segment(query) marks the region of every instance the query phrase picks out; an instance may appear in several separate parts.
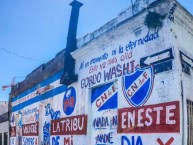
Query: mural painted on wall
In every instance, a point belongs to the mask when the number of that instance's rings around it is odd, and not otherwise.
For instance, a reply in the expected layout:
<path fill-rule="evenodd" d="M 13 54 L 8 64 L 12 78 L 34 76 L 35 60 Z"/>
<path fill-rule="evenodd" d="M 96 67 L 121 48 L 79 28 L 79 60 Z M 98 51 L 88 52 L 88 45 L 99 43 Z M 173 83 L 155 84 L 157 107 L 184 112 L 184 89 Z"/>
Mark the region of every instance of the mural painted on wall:
<path fill-rule="evenodd" d="M 10 145 L 15 145 L 16 143 L 16 126 L 12 127 L 10 127 Z"/>
<path fill-rule="evenodd" d="M 12 112 L 11 120 L 11 124 L 14 125 L 15 123 L 15 116 Z"/>
<path fill-rule="evenodd" d="M 60 139 L 60 136 L 55 136 L 57 137 L 52 137 L 52 145 L 60 145 L 60 141 L 59 143 Z"/>
<path fill-rule="evenodd" d="M 45 116 L 50 116 L 50 117 L 52 120 L 59 119 L 61 115 L 60 110 L 56 111 L 55 111 L 51 108 L 51 104 L 47 104 L 45 107 Z"/>
<path fill-rule="evenodd" d="M 23 116 L 21 110 L 19 110 L 18 113 L 18 119 L 19 117 L 18 121 L 19 119 L 17 126 L 18 124 L 18 127 L 22 128 L 23 121 L 22 116 Z"/>
<path fill-rule="evenodd" d="M 50 90 L 54 88 L 54 86 L 53 86 L 49 84 L 50 85 L 43 86 L 42 88 L 39 84 L 37 87 L 37 90 L 35 92 L 36 95 L 40 95 L 45 93 Z"/>
<path fill-rule="evenodd" d="M 45 122 L 43 126 L 43 140 L 42 144 L 45 145 L 49 145 L 50 143 L 50 126 L 51 126 L 49 122 Z"/>
<path fill-rule="evenodd" d="M 42 144 L 44 145 L 48 145 L 46 144 L 50 145 L 51 139 L 51 133 L 50 135 L 51 127 L 51 120 L 55 120 L 60 119 L 61 115 L 61 114 L 60 110 L 54 111 L 54 109 L 52 107 L 51 103 L 49 103 L 44 106 L 45 114 L 44 114 L 46 119 L 41 120 L 44 122 L 43 128 L 42 126 L 43 132 L 43 139 Z"/>
<path fill-rule="evenodd" d="M 58 72 L 44 81 L 39 84 L 36 85 L 22 93 L 17 96 L 15 96 L 12 100 L 12 111 L 14 112 L 19 110 L 30 105 L 49 98 L 54 96 L 58 94 L 62 91 L 64 92 L 66 89 L 66 87 L 62 85 L 58 82 L 63 73 L 63 71 L 60 71 Z"/>
<path fill-rule="evenodd" d="M 121 133 L 179 133 L 180 131 L 180 119 L 179 102 L 177 101 L 173 101 L 175 102 L 170 102 L 157 104 L 144 106 L 138 107 L 123 108 L 118 110 L 118 119 L 120 123 L 118 127 L 118 132 Z"/>
<path fill-rule="evenodd" d="M 134 73 L 127 75 L 123 76 L 123 89 L 124 95 L 126 99 L 132 107 L 133 106 L 142 106 L 147 100 L 150 96 L 153 86 L 154 77 L 153 73 L 153 69 L 151 66 L 146 68 L 141 69 L 137 69 Z"/>
<path fill-rule="evenodd" d="M 121 139 L 121 145 L 144 145 L 142 140 L 141 136 L 136 136 L 138 137 L 132 136 L 130 137 L 132 138 L 125 137 L 127 136 L 122 136 Z"/>
<path fill-rule="evenodd" d="M 59 108 L 58 107 L 52 108 L 55 103 L 53 97 L 58 96 L 56 97 L 61 97 L 61 101 L 63 98 L 64 94 L 66 90 L 66 87 L 65 87 L 59 83 L 59 80 L 63 72 L 62 70 L 51 77 L 37 85 L 16 96 L 12 99 L 12 105 L 13 105 L 12 109 L 13 113 L 11 115 L 11 127 L 15 127 L 16 129 L 16 134 L 17 138 L 13 137 L 14 138 L 9 140 L 11 141 L 12 139 L 12 144 L 30 145 L 34 145 L 40 143 L 43 145 L 48 145 L 52 143 L 52 139 L 50 134 L 51 128 L 51 120 L 60 119 L 62 110 L 62 101 L 59 103 L 61 104 Z M 39 131 L 42 135 L 37 134 Z M 41 124 L 40 126 L 38 125 Z"/>
<path fill-rule="evenodd" d="M 38 122 L 36 123 L 23 125 L 22 128 L 22 145 L 38 145 L 38 139 L 39 127 Z"/>
<path fill-rule="evenodd" d="M 117 125 L 117 117 L 118 97 L 117 82 L 112 82 L 107 84 L 106 84 L 92 89 L 91 94 L 92 114 L 92 144 L 99 145 L 103 144 L 104 145 L 112 144 L 115 142 Z"/>
<path fill-rule="evenodd" d="M 61 118 L 57 120 L 52 120 L 51 122 L 50 139 L 50 143 L 53 145 L 69 145 L 80 144 L 82 145 L 84 139 L 87 134 L 87 126 L 88 120 L 87 115 L 75 115 L 77 116 L 73 116 Z"/>
<path fill-rule="evenodd" d="M 74 87 L 69 87 L 66 92 L 64 96 L 63 103 L 63 110 L 66 115 L 71 115 L 73 112 L 75 107 L 76 101 L 76 91 Z"/>
<path fill-rule="evenodd" d="M 22 145 L 38 145 L 38 136 L 23 136 L 22 139 Z"/>
<path fill-rule="evenodd" d="M 28 124 L 23 125 L 22 128 L 22 135 L 25 136 L 38 136 L 39 128 L 39 124 L 37 121 L 36 123 Z"/>
<path fill-rule="evenodd" d="M 113 82 L 112 83 L 108 83 L 108 84 L 97 87 L 92 89 L 92 94 L 91 98 L 92 108 L 93 109 L 96 111 L 100 111 L 110 109 L 117 109 L 117 84 Z"/>
<path fill-rule="evenodd" d="M 92 140 L 92 144 L 96 145 L 100 145 L 102 144 L 107 145 L 112 144 L 116 144 L 117 138 L 117 127 L 118 123 L 117 114 L 117 110 L 113 109 L 115 110 L 102 111 L 99 113 L 94 113 L 95 117 L 93 117 L 92 122 Z"/>
<path fill-rule="evenodd" d="M 97 57 L 91 58 L 88 60 L 84 60 L 81 62 L 79 70 L 84 71 L 85 74 L 85 69 L 88 74 L 87 76 L 81 79 L 81 89 L 91 87 L 100 83 L 107 82 L 111 80 L 134 72 L 140 66 L 138 61 L 137 63 L 133 57 L 134 53 L 134 49 L 138 46 L 140 46 L 158 38 L 159 38 L 159 33 L 157 32 L 151 33 L 147 32 L 149 33 L 144 37 L 136 40 L 128 41 L 129 43 L 125 45 L 120 45 L 116 48 L 111 48 L 110 51 L 104 51 L 101 55 Z"/>
<path fill-rule="evenodd" d="M 23 124 L 27 124 L 34 123 L 38 121 L 39 121 L 39 108 L 37 106 L 33 106 L 31 107 L 25 108 L 23 111 L 23 117 L 22 121 L 23 119 Z"/>
<path fill-rule="evenodd" d="M 86 135 L 87 131 L 87 116 L 85 115 L 77 115 L 79 116 L 74 116 L 62 118 L 57 120 L 52 120 L 51 123 L 51 135 Z"/>
<path fill-rule="evenodd" d="M 34 88 L 32 92 L 31 92 L 27 95 L 26 95 L 23 97 L 17 100 L 12 103 L 13 106 L 23 103 L 28 100 L 32 99 L 49 91 L 55 88 L 53 87 L 55 86 L 50 85 L 44 86 L 39 85 L 35 87 L 35 90 Z"/>
<path fill-rule="evenodd" d="M 171 135 L 158 135 L 152 134 L 151 137 L 146 134 L 140 135 L 130 135 L 126 134 L 128 135 L 122 135 L 121 138 L 121 145 L 144 145 L 148 144 L 155 145 L 175 145 L 180 143 Z"/>

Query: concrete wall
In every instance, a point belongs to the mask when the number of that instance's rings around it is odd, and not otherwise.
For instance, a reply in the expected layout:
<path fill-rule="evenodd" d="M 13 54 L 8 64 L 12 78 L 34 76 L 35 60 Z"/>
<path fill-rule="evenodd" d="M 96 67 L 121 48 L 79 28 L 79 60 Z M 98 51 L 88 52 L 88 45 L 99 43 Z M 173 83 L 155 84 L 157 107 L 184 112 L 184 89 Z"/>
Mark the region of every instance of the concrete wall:
<path fill-rule="evenodd" d="M 182 145 L 182 130 L 181 126 L 182 120 L 180 116 L 181 112 L 181 89 L 180 78 L 177 65 L 175 64 L 177 56 L 175 51 L 176 47 L 173 43 L 173 37 L 171 34 L 170 30 L 172 22 L 169 19 L 165 18 L 163 28 L 158 31 L 149 31 L 144 25 L 144 16 L 143 14 L 139 17 L 133 18 L 132 21 L 126 21 L 103 36 L 93 41 L 87 45 L 73 53 L 73 55 L 76 59 L 77 64 L 76 70 L 79 75 L 79 80 L 78 84 L 81 88 L 80 93 L 86 104 L 85 112 L 88 113 L 89 126 L 88 130 L 90 135 L 87 144 L 120 144 L 124 145 L 135 144 L 143 144 L 154 145 L 169 142 L 176 145 Z M 148 74 L 149 82 L 152 78 L 152 81 L 147 88 L 141 82 L 142 79 L 139 72 L 143 72 L 144 71 Z M 170 6 L 168 3 L 164 3 L 153 9 L 158 11 L 162 9 L 165 12 L 170 10 Z M 142 39 L 147 37 L 149 35 L 149 40 L 142 44 L 137 42 Z M 149 63 L 154 63 L 153 68 L 154 70 L 152 74 Z M 143 62 L 148 65 L 141 70 L 139 66 L 143 66 Z M 171 62 L 172 69 L 159 70 L 162 68 L 170 67 Z M 164 61 L 160 61 L 165 58 L 168 58 Z M 150 39 L 153 35 L 155 39 Z M 169 54 L 169 49 L 173 53 Z M 144 86 L 146 91 L 142 91 Z M 152 90 L 148 94 L 148 89 Z M 175 58 L 174 59 L 170 57 L 171 55 Z M 134 89 L 135 84 L 136 88 Z"/>

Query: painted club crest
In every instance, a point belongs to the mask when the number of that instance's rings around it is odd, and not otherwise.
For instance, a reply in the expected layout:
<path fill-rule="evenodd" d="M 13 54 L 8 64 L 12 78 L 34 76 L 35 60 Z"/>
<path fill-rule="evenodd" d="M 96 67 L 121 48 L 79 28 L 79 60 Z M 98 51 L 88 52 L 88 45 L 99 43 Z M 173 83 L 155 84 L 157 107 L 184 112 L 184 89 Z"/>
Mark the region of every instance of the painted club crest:
<path fill-rule="evenodd" d="M 122 84 L 123 90 L 125 97 L 129 103 L 130 104 L 135 107 L 142 106 L 148 99 L 151 93 L 153 86 L 154 77 L 153 73 L 153 69 L 151 66 L 146 68 L 141 68 L 137 69 L 134 73 L 124 76 L 123 77 L 123 82 Z"/>
<path fill-rule="evenodd" d="M 69 87 L 66 92 L 63 99 L 63 110 L 66 115 L 71 115 L 74 110 L 76 102 L 76 91 L 74 87 Z"/>

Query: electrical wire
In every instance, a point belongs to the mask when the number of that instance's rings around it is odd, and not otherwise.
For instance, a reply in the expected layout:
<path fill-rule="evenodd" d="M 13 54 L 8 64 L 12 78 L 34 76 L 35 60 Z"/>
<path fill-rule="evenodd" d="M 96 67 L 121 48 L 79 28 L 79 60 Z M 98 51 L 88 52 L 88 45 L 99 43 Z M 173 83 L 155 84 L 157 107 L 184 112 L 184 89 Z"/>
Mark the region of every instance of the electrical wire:
<path fill-rule="evenodd" d="M 44 63 L 47 61 L 45 61 L 33 58 L 26 56 L 20 55 L 16 53 L 10 51 L 4 48 L 0 48 L 1 50 L 11 55 L 13 55 L 19 57 L 23 59 L 34 61 Z"/>

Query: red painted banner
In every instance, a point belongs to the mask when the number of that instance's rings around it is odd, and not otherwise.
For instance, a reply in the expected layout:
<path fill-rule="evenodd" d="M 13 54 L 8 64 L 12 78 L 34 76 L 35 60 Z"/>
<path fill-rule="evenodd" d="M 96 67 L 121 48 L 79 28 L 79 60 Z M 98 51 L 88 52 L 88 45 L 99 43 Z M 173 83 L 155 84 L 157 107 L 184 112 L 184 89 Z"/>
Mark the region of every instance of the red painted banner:
<path fill-rule="evenodd" d="M 86 135 L 87 131 L 87 116 L 85 115 L 78 115 L 80 116 L 75 116 L 63 118 L 56 120 L 52 120 L 51 123 L 51 135 Z"/>
<path fill-rule="evenodd" d="M 143 106 L 139 107 L 123 108 L 118 110 L 118 121 L 119 122 L 118 129 L 118 133 L 173 133 L 180 132 L 180 117 L 179 102 L 177 101 L 173 101 L 175 102 L 170 102 L 158 104 Z"/>
<path fill-rule="evenodd" d="M 16 137 L 16 127 L 11 127 L 10 130 L 10 137 Z"/>
<path fill-rule="evenodd" d="M 38 131 L 39 127 L 39 126 L 38 122 L 35 123 L 22 125 L 22 135 L 25 136 L 38 136 L 38 135 L 39 129 Z"/>

